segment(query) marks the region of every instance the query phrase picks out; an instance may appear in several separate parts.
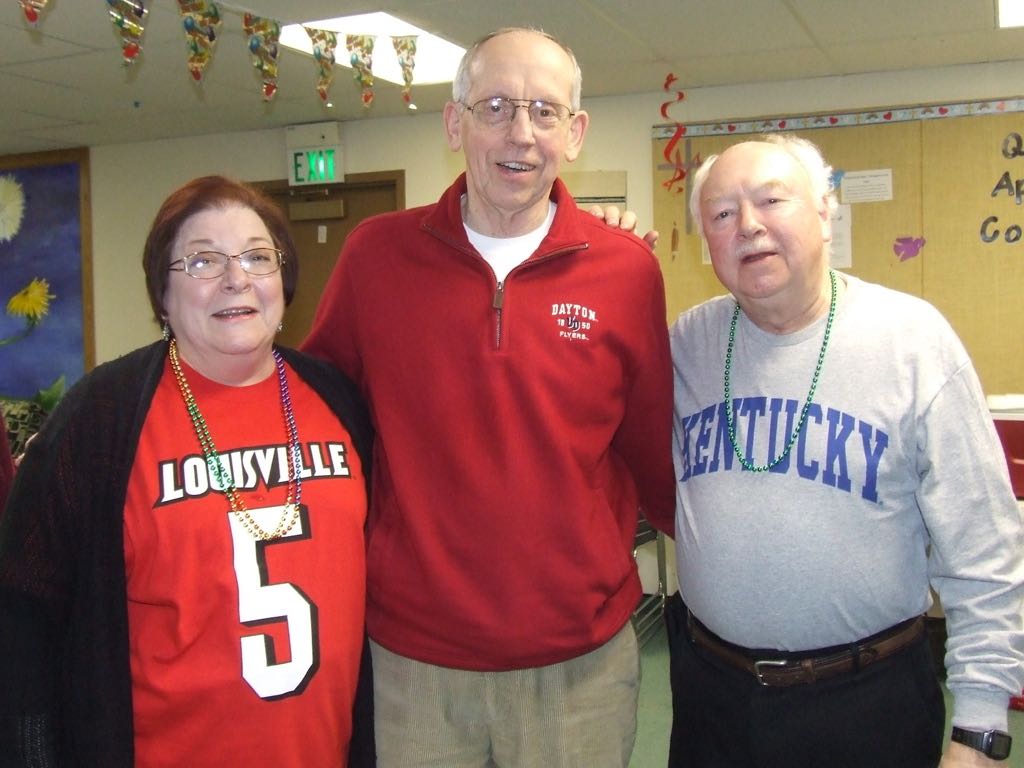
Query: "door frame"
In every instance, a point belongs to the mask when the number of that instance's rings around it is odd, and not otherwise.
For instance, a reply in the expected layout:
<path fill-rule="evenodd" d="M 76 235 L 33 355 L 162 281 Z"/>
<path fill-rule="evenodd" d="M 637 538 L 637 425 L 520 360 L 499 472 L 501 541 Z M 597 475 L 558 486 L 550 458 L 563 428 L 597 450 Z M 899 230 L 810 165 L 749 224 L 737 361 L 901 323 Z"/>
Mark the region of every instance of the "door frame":
<path fill-rule="evenodd" d="M 287 179 L 280 179 L 250 182 L 255 187 L 270 195 L 281 195 L 285 193 L 298 195 L 319 193 L 324 190 L 331 191 L 343 191 L 348 187 L 382 186 L 393 185 L 395 190 L 396 210 L 405 210 L 405 170 L 389 170 L 346 174 L 343 182 L 330 183 L 319 185 L 309 185 L 293 186 L 289 184 Z"/>

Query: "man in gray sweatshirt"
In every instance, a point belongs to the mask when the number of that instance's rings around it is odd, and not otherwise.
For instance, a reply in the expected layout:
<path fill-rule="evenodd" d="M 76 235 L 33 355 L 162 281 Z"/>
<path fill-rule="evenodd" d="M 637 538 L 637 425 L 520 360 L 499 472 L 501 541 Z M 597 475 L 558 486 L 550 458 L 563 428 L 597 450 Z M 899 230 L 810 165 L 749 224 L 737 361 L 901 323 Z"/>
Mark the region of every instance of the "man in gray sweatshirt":
<path fill-rule="evenodd" d="M 1024 527 L 977 375 L 963 346 L 939 312 L 924 301 L 829 269 L 831 169 L 813 144 L 787 135 L 740 143 L 707 160 L 695 176 L 690 206 L 708 246 L 716 274 L 729 293 L 683 313 L 670 330 L 675 377 L 674 456 L 677 484 L 676 541 L 681 595 L 670 608 L 674 718 L 670 764 L 692 768 L 843 766 L 924 768 L 1000 764 L 1010 750 L 1006 704 L 1024 683 L 1022 615 Z M 952 743 L 943 757 L 944 702 L 929 654 L 923 616 L 930 603 L 929 584 L 938 592 L 948 621 L 947 684 L 954 698 Z"/>

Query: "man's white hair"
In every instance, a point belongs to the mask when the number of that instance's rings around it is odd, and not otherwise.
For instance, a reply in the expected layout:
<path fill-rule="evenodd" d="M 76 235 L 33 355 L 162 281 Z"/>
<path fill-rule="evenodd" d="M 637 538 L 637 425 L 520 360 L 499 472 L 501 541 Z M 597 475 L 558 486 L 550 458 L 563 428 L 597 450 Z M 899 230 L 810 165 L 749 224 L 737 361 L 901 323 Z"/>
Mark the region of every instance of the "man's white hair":
<path fill-rule="evenodd" d="M 773 133 L 764 135 L 752 141 L 774 144 L 788 152 L 804 169 L 809 179 L 811 192 L 815 200 L 824 200 L 829 214 L 833 213 L 838 205 L 833 186 L 833 169 L 825 160 L 819 148 L 813 142 L 792 134 Z M 700 212 L 700 207 L 702 188 L 719 154 L 712 154 L 705 160 L 693 175 L 689 207 L 692 218 L 700 235 L 704 235 Z"/>

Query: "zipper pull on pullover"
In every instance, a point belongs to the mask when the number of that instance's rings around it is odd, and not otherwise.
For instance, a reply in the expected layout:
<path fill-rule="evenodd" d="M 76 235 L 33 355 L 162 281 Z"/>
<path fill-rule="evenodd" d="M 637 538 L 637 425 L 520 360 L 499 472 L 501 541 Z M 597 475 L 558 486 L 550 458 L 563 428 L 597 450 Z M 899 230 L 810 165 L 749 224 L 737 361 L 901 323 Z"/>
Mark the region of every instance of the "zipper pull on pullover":
<path fill-rule="evenodd" d="M 492 307 L 495 311 L 495 348 L 500 350 L 502 337 L 502 312 L 504 300 L 504 281 L 498 281 L 496 287 L 492 303 Z"/>

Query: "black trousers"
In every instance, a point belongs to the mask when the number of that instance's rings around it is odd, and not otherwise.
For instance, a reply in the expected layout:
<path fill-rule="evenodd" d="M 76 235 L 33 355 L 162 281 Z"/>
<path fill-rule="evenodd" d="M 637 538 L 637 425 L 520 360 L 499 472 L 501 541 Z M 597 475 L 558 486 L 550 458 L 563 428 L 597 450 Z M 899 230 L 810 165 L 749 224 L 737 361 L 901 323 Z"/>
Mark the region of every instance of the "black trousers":
<path fill-rule="evenodd" d="M 940 761 L 945 725 L 945 708 L 941 688 L 934 671 L 927 637 L 891 657 L 871 664 L 858 672 L 810 684 L 782 687 L 764 687 L 750 674 L 727 665 L 691 644 L 686 629 L 686 609 L 677 593 L 666 604 L 673 711 L 669 768 L 935 768 Z"/>

